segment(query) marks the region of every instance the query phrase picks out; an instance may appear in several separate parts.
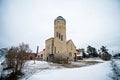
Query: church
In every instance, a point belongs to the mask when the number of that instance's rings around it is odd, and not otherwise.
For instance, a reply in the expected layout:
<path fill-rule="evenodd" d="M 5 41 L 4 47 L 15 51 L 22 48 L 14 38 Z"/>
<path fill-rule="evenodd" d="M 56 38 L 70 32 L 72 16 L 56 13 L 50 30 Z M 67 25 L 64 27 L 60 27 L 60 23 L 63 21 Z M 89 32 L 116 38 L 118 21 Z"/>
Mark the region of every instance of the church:
<path fill-rule="evenodd" d="M 67 39 L 66 30 L 66 21 L 62 16 L 58 16 L 54 21 L 54 37 L 52 37 L 46 40 L 45 43 L 45 47 L 44 60 L 51 61 L 53 60 L 53 58 L 59 55 L 61 57 L 67 58 L 68 59 L 72 61 L 76 60 L 78 52 L 76 51 L 76 47 L 72 40 L 71 39 L 67 41 L 66 37 Z"/>

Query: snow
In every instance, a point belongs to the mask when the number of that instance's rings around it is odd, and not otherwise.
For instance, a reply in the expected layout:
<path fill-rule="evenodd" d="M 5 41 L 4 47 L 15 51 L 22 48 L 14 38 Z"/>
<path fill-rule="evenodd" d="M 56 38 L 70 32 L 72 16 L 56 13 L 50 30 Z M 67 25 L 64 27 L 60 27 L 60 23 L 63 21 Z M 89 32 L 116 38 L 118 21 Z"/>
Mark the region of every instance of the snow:
<path fill-rule="evenodd" d="M 4 56 L 0 56 L 0 78 L 1 76 L 3 67 L 2 67 L 1 63 L 5 60 Z"/>
<path fill-rule="evenodd" d="M 29 77 L 35 73 L 41 72 L 42 71 L 46 70 L 50 69 L 48 70 L 53 69 L 59 69 L 64 67 L 60 66 L 56 66 L 55 64 L 46 62 L 44 61 L 35 61 L 35 64 L 33 60 L 30 61 L 27 61 L 25 64 L 24 69 L 23 67 L 23 71 L 25 75 L 21 78 L 19 79 L 22 80 L 24 77 L 25 80 Z"/>
<path fill-rule="evenodd" d="M 95 65 L 83 67 L 77 68 L 63 68 L 65 67 L 57 68 L 61 66 L 51 66 L 52 63 L 48 63 L 44 61 L 36 61 L 36 63 L 35 65 L 33 61 L 28 61 L 26 64 L 26 68 L 25 66 L 24 71 L 26 70 L 25 74 L 26 73 L 31 73 L 29 72 L 34 71 L 33 74 L 28 74 L 27 77 L 25 76 L 20 79 L 21 80 L 112 80 L 111 76 L 112 70 L 110 62 L 111 64 L 111 61 L 103 61 L 103 63 L 100 63 Z"/>
<path fill-rule="evenodd" d="M 120 68 L 120 59 L 116 59 L 118 60 L 115 60 L 116 65 Z"/>
<path fill-rule="evenodd" d="M 113 71 L 112 69 L 113 73 L 112 76 L 113 80 L 120 80 L 120 59 L 114 59 L 111 61 L 111 65 L 113 69 Z"/>
<path fill-rule="evenodd" d="M 0 64 L 5 60 L 4 56 L 1 56 L 0 54 Z"/>

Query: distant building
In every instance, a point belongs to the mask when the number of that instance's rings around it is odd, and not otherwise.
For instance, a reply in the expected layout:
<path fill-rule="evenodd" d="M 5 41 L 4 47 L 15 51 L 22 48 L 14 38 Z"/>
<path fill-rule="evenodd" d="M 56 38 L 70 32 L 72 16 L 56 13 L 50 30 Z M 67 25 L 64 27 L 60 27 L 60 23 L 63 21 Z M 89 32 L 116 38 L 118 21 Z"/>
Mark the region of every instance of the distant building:
<path fill-rule="evenodd" d="M 83 52 L 81 50 L 77 49 L 76 48 L 77 54 L 77 60 L 83 60 Z"/>
<path fill-rule="evenodd" d="M 51 60 L 58 55 L 73 61 L 74 60 L 78 59 L 77 58 L 77 53 L 79 52 L 76 51 L 76 47 L 72 40 L 71 39 L 67 41 L 66 36 L 66 21 L 62 16 L 58 16 L 54 21 L 54 37 L 50 38 L 45 41 L 45 53 L 44 60 L 52 61 Z"/>
<path fill-rule="evenodd" d="M 106 60 L 111 60 L 112 55 L 107 52 L 103 53 L 102 52 L 101 57 L 102 59 L 108 61 Z"/>
<path fill-rule="evenodd" d="M 41 50 L 43 51 L 38 52 L 37 57 L 38 60 L 44 60 L 45 54 L 45 49 Z"/>

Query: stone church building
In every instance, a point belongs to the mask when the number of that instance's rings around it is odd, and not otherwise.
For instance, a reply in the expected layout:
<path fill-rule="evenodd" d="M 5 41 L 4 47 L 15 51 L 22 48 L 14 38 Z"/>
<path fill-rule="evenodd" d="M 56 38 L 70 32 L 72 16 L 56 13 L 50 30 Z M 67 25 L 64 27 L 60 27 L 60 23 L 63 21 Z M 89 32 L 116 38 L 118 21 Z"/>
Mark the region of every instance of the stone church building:
<path fill-rule="evenodd" d="M 60 56 L 68 59 L 74 61 L 72 60 L 76 60 L 77 56 L 78 51 L 77 53 L 76 48 L 76 47 L 71 39 L 67 41 L 66 37 L 67 39 L 66 30 L 66 21 L 62 16 L 58 16 L 54 21 L 54 37 L 50 38 L 45 41 L 45 49 L 44 60 L 48 60 L 49 61 L 53 59 L 55 57 L 59 55 Z"/>

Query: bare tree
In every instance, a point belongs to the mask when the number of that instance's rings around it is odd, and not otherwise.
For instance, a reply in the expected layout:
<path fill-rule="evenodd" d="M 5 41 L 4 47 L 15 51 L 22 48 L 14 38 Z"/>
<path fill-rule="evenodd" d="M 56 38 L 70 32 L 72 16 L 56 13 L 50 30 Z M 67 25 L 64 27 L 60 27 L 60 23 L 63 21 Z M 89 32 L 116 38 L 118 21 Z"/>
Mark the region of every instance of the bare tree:
<path fill-rule="evenodd" d="M 13 68 L 15 65 L 15 59 L 17 51 L 17 47 L 12 47 L 8 50 L 8 54 L 6 54 L 6 61 L 8 68 Z"/>
<path fill-rule="evenodd" d="M 25 44 L 23 43 L 19 45 L 19 49 L 17 58 L 18 60 L 17 59 L 18 63 L 18 69 L 17 70 L 21 72 L 21 70 L 23 67 L 25 63 L 27 55 L 32 52 L 31 49 L 30 49 L 28 44 Z"/>
<path fill-rule="evenodd" d="M 6 56 L 6 61 L 8 68 L 12 70 L 12 73 L 19 73 L 17 74 L 21 73 L 21 71 L 25 63 L 27 55 L 29 54 L 27 53 L 31 53 L 31 51 L 28 44 L 26 44 L 22 43 L 21 45 L 20 43 L 18 47 L 12 47 L 8 50 L 8 54 Z"/>

